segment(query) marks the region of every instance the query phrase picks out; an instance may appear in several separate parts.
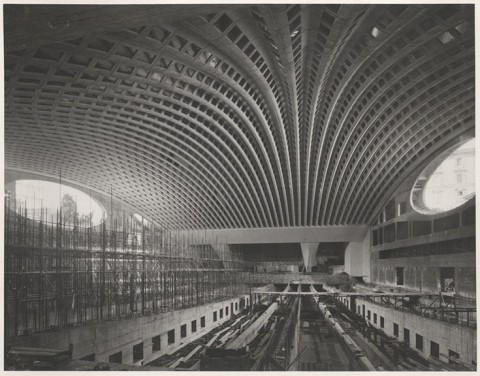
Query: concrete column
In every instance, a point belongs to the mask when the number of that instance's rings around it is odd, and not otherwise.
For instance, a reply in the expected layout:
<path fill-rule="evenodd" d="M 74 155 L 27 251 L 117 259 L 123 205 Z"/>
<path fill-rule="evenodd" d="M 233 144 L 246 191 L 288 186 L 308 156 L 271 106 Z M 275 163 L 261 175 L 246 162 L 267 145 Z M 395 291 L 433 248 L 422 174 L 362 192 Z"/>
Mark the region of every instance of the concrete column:
<path fill-rule="evenodd" d="M 359 277 L 363 277 L 366 282 L 370 282 L 370 232 L 367 232 L 363 242 L 350 242 L 347 246 L 345 250 L 345 272 L 352 276 Z"/>
<path fill-rule="evenodd" d="M 316 243 L 300 243 L 301 247 L 304 264 L 307 271 L 307 272 L 311 272 L 311 270 L 312 266 L 316 265 L 316 256 L 318 248 L 319 243 L 318 242 Z"/>

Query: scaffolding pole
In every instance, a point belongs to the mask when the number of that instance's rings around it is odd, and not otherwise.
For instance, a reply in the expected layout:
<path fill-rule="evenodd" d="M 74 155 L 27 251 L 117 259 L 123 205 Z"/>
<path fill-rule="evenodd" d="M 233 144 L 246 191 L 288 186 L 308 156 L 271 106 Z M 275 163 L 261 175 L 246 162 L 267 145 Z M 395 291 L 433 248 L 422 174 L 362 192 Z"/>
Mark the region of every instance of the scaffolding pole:
<path fill-rule="evenodd" d="M 36 207 L 37 215 L 31 219 L 27 218 L 27 204 L 11 205 L 10 200 L 5 198 L 5 328 L 6 338 L 55 330 L 98 321 L 143 316 L 201 305 L 216 301 L 229 299 L 247 292 L 251 267 L 244 259 L 242 253 L 225 245 L 209 244 L 206 239 L 200 244 L 192 244 L 184 238 L 180 239 L 178 234 L 123 214 L 109 221 L 108 228 L 106 221 L 92 227 L 92 216 L 80 219 L 77 213 L 70 221 L 61 209 L 56 212 L 56 220 L 44 207 Z"/>

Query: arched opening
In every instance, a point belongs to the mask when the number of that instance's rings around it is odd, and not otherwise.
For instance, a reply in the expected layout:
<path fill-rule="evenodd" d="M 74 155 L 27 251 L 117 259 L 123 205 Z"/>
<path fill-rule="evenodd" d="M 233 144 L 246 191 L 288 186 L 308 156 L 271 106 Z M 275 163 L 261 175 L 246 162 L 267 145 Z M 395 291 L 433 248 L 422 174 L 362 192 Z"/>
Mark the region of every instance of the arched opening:
<path fill-rule="evenodd" d="M 36 221 L 51 222 L 57 222 L 59 213 L 61 208 L 62 222 L 68 225 L 76 224 L 85 227 L 91 227 L 100 224 L 107 216 L 106 211 L 100 203 L 89 195 L 75 188 L 54 182 L 41 180 L 18 180 L 14 182 L 14 191 L 6 193 L 9 200 L 10 209 L 17 211 L 21 208 L 21 215 Z"/>
<path fill-rule="evenodd" d="M 462 205 L 475 196 L 475 139 L 472 139 L 462 144 L 454 147 L 443 153 L 426 167 L 418 177 L 411 192 L 411 203 L 413 208 L 417 211 L 423 214 L 437 214 L 451 210 Z"/>

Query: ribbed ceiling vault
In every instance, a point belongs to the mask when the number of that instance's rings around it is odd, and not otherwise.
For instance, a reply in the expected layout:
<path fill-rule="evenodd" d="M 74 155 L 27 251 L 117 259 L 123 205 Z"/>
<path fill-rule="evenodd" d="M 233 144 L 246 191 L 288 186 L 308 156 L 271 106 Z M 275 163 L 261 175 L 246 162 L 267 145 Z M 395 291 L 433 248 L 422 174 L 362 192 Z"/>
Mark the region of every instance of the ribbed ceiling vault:
<path fill-rule="evenodd" d="M 186 229 L 368 224 L 389 195 L 419 164 L 459 136 L 474 129 L 474 5 L 281 5 L 205 6 L 41 6 L 5 5 L 5 167 L 56 176 L 61 169 L 63 178 L 108 194 L 112 185 L 114 196 L 128 203 L 164 227 Z"/>

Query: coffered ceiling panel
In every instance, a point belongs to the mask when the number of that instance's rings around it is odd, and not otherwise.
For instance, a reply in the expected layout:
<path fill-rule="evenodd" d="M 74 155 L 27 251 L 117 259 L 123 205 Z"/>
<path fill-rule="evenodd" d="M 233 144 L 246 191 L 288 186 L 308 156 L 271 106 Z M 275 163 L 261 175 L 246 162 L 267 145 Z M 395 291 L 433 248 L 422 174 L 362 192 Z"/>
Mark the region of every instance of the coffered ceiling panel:
<path fill-rule="evenodd" d="M 440 151 L 454 139 L 474 129 L 474 5 L 269 5 L 61 6 L 5 5 L 5 167 L 50 175 L 61 173 L 63 178 L 115 196 L 166 227 L 183 229 L 342 225 L 368 224 L 392 191 L 427 158 Z"/>

